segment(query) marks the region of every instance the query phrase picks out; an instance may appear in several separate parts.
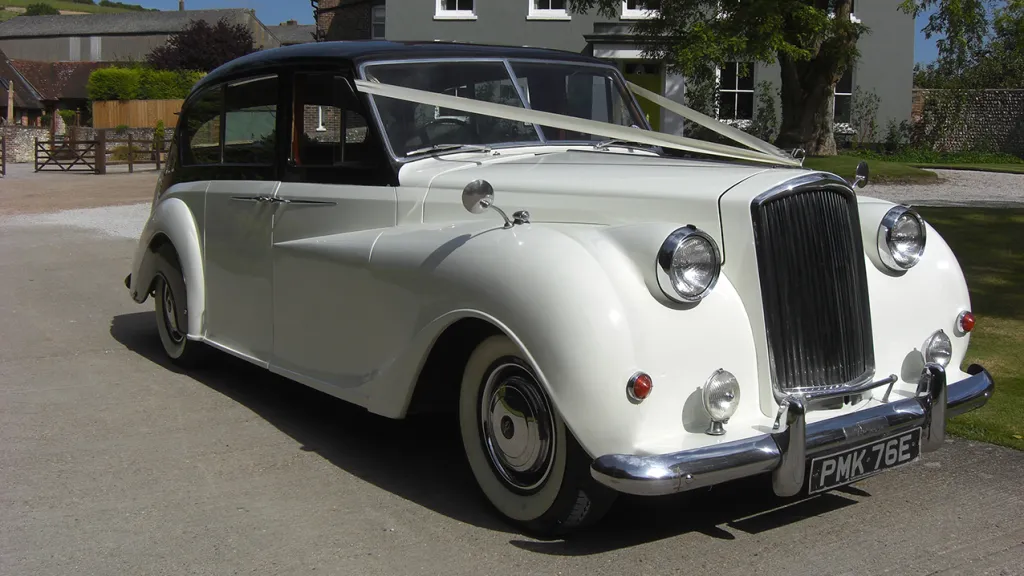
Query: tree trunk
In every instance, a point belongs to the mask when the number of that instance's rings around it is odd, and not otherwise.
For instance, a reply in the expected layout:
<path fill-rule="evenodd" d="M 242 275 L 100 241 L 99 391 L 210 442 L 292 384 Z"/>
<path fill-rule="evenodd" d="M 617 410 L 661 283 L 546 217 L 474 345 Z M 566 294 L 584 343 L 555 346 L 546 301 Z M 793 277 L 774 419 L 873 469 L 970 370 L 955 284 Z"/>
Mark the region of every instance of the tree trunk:
<path fill-rule="evenodd" d="M 803 148 L 808 156 L 834 156 L 837 152 L 833 129 L 834 121 L 834 66 L 820 61 L 822 55 L 809 61 L 796 62 L 780 53 L 779 60 L 782 78 L 781 93 L 782 123 L 776 145 L 787 150 Z"/>

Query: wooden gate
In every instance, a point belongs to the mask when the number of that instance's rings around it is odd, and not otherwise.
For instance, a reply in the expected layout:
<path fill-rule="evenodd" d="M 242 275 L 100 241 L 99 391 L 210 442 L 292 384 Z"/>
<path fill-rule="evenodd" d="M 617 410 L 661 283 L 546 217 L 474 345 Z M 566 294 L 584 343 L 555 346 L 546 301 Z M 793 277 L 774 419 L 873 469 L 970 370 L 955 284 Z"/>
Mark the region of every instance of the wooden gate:
<path fill-rule="evenodd" d="M 46 171 L 85 172 L 100 173 L 97 169 L 97 141 L 81 141 L 59 140 L 40 142 L 37 138 L 35 148 L 35 172 Z"/>

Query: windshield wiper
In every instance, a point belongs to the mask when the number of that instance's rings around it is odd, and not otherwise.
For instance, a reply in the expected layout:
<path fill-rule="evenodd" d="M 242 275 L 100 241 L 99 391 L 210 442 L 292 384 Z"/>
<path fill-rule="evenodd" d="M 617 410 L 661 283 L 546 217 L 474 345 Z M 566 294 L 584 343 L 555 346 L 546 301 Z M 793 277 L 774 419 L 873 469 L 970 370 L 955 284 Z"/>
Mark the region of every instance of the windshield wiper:
<path fill-rule="evenodd" d="M 653 145 L 640 143 L 624 139 L 609 139 L 593 145 L 594 150 L 603 150 L 608 148 L 609 146 L 618 144 L 627 145 L 632 145 L 632 147 L 645 148 L 657 148 Z"/>
<path fill-rule="evenodd" d="M 439 144 L 420 148 L 409 151 L 405 154 L 406 157 L 417 154 L 431 152 L 457 150 L 487 152 L 491 152 L 492 148 L 486 145 L 466 144 Z"/>

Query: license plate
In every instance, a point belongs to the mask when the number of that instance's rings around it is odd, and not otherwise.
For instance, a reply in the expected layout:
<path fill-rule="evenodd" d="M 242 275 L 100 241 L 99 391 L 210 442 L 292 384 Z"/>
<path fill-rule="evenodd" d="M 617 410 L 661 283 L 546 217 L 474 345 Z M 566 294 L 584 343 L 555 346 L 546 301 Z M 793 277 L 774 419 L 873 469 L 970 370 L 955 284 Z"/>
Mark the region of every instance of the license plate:
<path fill-rule="evenodd" d="M 920 455 L 921 427 L 838 453 L 812 459 L 808 489 L 809 494 L 826 491 L 914 461 Z"/>

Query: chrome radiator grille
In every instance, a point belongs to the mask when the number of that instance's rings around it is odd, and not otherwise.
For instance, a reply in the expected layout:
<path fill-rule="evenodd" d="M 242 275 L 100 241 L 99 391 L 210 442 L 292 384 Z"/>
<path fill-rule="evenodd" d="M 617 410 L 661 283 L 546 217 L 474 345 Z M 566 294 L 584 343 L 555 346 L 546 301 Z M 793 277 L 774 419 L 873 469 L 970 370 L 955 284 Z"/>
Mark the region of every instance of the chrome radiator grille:
<path fill-rule="evenodd" d="M 753 226 L 772 374 L 777 391 L 814 390 L 842 387 L 872 377 L 874 362 L 867 284 L 856 197 L 847 187 L 820 180 L 814 184 L 760 197 L 752 205 Z"/>

